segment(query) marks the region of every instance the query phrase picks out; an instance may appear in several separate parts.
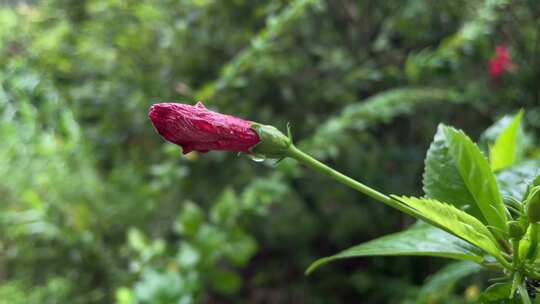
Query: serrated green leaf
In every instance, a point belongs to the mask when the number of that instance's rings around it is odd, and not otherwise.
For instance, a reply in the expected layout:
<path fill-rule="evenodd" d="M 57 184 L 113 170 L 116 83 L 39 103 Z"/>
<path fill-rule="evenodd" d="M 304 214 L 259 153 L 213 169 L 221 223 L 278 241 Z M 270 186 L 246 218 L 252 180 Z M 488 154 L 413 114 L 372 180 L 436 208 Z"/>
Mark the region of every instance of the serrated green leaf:
<path fill-rule="evenodd" d="M 428 151 L 426 157 L 424 164 L 423 185 L 423 189 L 427 197 L 453 204 L 456 207 L 476 217 L 487 224 L 487 222 L 484 218 L 473 197 L 466 186 L 450 153 L 448 145 L 448 141 L 444 129 L 446 125 L 440 124 Z"/>
<path fill-rule="evenodd" d="M 500 233 L 507 233 L 507 217 L 504 205 L 493 173 L 486 158 L 482 154 L 479 149 L 466 134 L 451 127 L 444 128 L 448 141 L 450 153 L 467 188 L 473 197 L 478 207 L 489 225 L 494 227 L 494 233 L 501 238 Z"/>
<path fill-rule="evenodd" d="M 482 133 L 479 139 L 478 144 L 480 148 L 483 153 L 489 154 L 489 147 L 494 145 L 497 138 L 513 121 L 515 119 L 515 115 L 506 115 L 499 119 L 491 126 Z M 520 157 L 524 156 L 525 152 L 529 149 L 534 147 L 534 136 L 525 132 L 524 128 L 520 126 L 518 136 L 518 150 Z"/>
<path fill-rule="evenodd" d="M 493 145 L 498 137 L 502 132 L 505 129 L 510 125 L 514 118 L 512 115 L 506 115 L 496 121 L 481 134 L 478 142 L 480 147 L 482 151 L 487 153 L 489 149 L 485 149 Z"/>
<path fill-rule="evenodd" d="M 493 171 L 498 171 L 514 165 L 519 161 L 523 151 L 520 151 L 519 146 L 519 137 L 521 125 L 521 120 L 523 115 L 523 111 L 520 111 L 513 119 L 501 132 L 497 137 L 494 145 L 490 149 L 490 164 Z"/>
<path fill-rule="evenodd" d="M 459 280 L 474 273 L 478 272 L 483 268 L 479 265 L 468 261 L 461 261 L 452 263 L 444 267 L 431 276 L 422 287 L 417 298 L 421 300 L 425 299 L 435 294 L 440 294 L 442 290 L 448 290 L 450 293 L 454 284 Z"/>
<path fill-rule="evenodd" d="M 470 243 L 483 250 L 497 259 L 502 260 L 497 242 L 487 227 L 476 218 L 463 211 L 458 209 L 452 205 L 438 201 L 433 199 L 398 196 L 392 195 L 393 198 L 416 210 L 434 225 Z"/>
<path fill-rule="evenodd" d="M 512 287 L 510 283 L 498 283 L 490 286 L 482 293 L 478 301 L 479 303 L 484 304 L 514 304 L 521 303 L 515 295 L 513 299 L 509 299 L 510 293 Z"/>
<path fill-rule="evenodd" d="M 483 258 L 482 251 L 474 246 L 442 230 L 422 222 L 418 223 L 404 231 L 384 236 L 350 248 L 343 251 L 333 256 L 322 258 L 316 261 L 307 269 L 306 273 L 310 273 L 320 266 L 329 262 L 340 259 L 357 257 L 374 256 L 429 256 L 442 257 L 462 260 L 466 260 L 478 263 L 482 262 Z"/>
<path fill-rule="evenodd" d="M 540 159 L 532 159 L 534 160 L 529 160 L 501 171 L 496 174 L 496 179 L 500 190 L 503 197 L 510 197 L 523 202 L 529 184 L 532 183 L 535 178 L 539 178 L 540 163 Z"/>

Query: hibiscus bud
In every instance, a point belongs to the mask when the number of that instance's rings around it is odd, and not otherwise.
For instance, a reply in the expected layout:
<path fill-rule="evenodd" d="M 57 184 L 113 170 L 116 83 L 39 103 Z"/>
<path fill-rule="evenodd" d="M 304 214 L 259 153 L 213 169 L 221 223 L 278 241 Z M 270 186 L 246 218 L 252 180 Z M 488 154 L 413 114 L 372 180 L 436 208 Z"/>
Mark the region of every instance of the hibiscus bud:
<path fill-rule="evenodd" d="M 540 186 L 535 186 L 537 187 L 532 188 L 526 200 L 526 210 L 529 221 L 533 223 L 540 222 Z"/>
<path fill-rule="evenodd" d="M 291 144 L 291 139 L 276 128 L 272 126 L 268 125 L 264 125 L 256 123 L 252 123 L 251 128 L 255 130 L 258 135 L 261 141 L 254 147 L 250 150 L 256 155 L 259 155 L 268 158 L 280 158 L 285 157 L 289 148 Z"/>
<path fill-rule="evenodd" d="M 509 237 L 512 239 L 516 239 L 518 240 L 522 238 L 525 233 L 525 230 L 521 222 L 517 221 L 510 221 L 508 224 Z"/>
<path fill-rule="evenodd" d="M 203 104 L 199 102 L 195 106 L 176 103 L 160 103 L 152 105 L 149 111 L 149 117 L 158 133 L 165 139 L 170 142 L 181 146 L 184 154 L 194 151 L 205 152 L 212 150 L 232 151 L 239 152 L 250 153 L 252 148 L 260 142 L 258 134 L 251 127 L 252 123 L 243 119 L 211 111 L 205 108 Z"/>

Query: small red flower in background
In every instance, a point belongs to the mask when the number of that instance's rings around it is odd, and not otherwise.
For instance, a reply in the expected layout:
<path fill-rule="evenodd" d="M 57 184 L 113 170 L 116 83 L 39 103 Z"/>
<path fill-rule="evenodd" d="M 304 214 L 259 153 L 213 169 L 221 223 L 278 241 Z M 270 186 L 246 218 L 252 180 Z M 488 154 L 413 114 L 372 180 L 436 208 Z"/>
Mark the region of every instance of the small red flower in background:
<path fill-rule="evenodd" d="M 511 71 L 515 68 L 510 58 L 507 47 L 501 46 L 497 46 L 495 50 L 495 55 L 490 59 L 489 64 L 489 75 L 494 79 L 499 78 L 504 72 Z"/>
<path fill-rule="evenodd" d="M 258 144 L 260 140 L 258 135 L 251 127 L 251 122 L 235 117 L 214 112 L 206 109 L 202 103 L 198 102 L 195 106 L 176 103 L 160 103 L 152 105 L 149 111 L 149 117 L 158 133 L 168 141 L 181 146 L 184 154 L 194 151 L 205 152 L 212 150 L 232 151 L 249 153 L 251 148 Z"/>

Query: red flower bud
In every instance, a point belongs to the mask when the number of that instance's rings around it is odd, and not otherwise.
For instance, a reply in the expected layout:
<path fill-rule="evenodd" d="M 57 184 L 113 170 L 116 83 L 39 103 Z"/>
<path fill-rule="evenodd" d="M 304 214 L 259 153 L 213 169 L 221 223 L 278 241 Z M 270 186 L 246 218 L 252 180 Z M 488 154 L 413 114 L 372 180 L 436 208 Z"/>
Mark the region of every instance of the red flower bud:
<path fill-rule="evenodd" d="M 207 109 L 199 102 L 194 106 L 176 103 L 160 103 L 152 105 L 149 111 L 149 117 L 158 133 L 168 141 L 181 146 L 184 154 L 194 151 L 205 152 L 212 150 L 232 151 L 249 153 L 251 148 L 258 144 L 260 140 L 258 135 L 251 127 L 251 122 L 235 117 L 214 112 Z"/>

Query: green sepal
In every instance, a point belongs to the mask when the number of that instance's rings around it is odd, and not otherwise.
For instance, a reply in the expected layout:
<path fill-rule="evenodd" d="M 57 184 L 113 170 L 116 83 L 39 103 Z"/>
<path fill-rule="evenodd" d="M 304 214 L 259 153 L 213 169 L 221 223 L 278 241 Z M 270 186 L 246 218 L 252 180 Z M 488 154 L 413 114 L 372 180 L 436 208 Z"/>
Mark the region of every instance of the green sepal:
<path fill-rule="evenodd" d="M 522 238 L 526 231 L 523 225 L 520 221 L 512 221 L 508 222 L 508 233 L 510 238 L 513 239 L 519 240 Z"/>
<path fill-rule="evenodd" d="M 250 152 L 257 156 L 260 156 L 264 158 L 283 158 L 287 156 L 287 152 L 291 144 L 292 144 L 292 140 L 275 127 L 270 125 L 265 125 L 253 122 L 250 127 L 258 134 L 260 141 L 258 144 L 251 148 Z"/>

